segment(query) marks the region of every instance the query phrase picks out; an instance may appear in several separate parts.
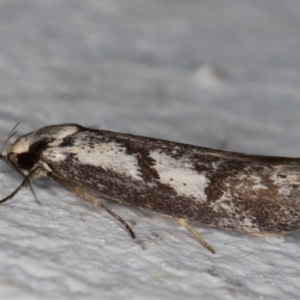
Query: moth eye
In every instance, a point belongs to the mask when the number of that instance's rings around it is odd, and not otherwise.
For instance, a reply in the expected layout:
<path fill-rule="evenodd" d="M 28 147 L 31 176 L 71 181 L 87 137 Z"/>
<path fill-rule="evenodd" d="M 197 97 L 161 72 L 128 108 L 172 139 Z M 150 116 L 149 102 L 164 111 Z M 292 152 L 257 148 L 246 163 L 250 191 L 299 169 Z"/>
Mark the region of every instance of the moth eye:
<path fill-rule="evenodd" d="M 36 162 L 36 156 L 31 153 L 27 152 L 24 152 L 17 155 L 16 160 L 18 164 L 18 165 L 21 169 L 28 170 L 32 169 L 32 168 Z"/>

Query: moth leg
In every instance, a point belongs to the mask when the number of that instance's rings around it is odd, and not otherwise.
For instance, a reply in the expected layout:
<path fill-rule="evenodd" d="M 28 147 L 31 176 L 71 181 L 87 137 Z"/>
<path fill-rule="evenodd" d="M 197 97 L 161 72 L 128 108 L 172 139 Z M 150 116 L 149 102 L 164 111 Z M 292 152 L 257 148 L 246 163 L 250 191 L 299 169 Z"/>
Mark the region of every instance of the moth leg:
<path fill-rule="evenodd" d="M 208 250 L 213 254 L 215 254 L 215 250 L 204 240 L 198 232 L 194 229 L 183 219 L 176 218 L 177 222 L 191 232 L 196 239 Z"/>
<path fill-rule="evenodd" d="M 105 209 L 109 214 L 110 214 L 117 220 L 126 228 L 130 235 L 131 235 L 132 239 L 135 239 L 135 235 L 132 229 L 128 224 L 127 222 L 123 220 L 120 216 L 115 213 L 100 202 L 99 204 L 101 208 Z"/>
<path fill-rule="evenodd" d="M 4 198 L 0 200 L 0 204 L 6 202 L 6 201 L 11 199 L 24 187 L 28 187 L 33 180 L 43 175 L 43 171 L 38 167 L 33 170 L 27 175 L 19 186 L 19 187 L 14 190 L 11 194 Z M 31 189 L 36 199 L 36 196 L 32 188 Z"/>
<path fill-rule="evenodd" d="M 64 178 L 57 174 L 48 171 L 47 176 L 49 177 L 56 181 L 59 184 L 82 199 L 89 202 L 93 205 L 97 204 L 111 215 L 123 225 L 129 233 L 133 239 L 135 239 L 135 235 L 132 229 L 128 224 L 126 221 L 125 221 L 118 215 L 108 208 L 102 203 L 100 202 L 99 198 L 97 198 L 88 193 L 87 191 L 80 187 L 64 179 Z"/>

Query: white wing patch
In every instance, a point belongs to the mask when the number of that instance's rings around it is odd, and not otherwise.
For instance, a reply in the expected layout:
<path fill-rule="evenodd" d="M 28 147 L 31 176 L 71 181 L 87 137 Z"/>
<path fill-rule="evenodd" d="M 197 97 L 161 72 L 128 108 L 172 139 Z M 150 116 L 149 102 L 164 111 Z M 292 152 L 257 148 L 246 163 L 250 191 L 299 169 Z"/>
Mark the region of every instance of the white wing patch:
<path fill-rule="evenodd" d="M 67 157 L 67 154 L 63 152 L 62 152 L 60 148 L 52 148 L 45 150 L 42 155 L 44 156 L 42 157 L 47 161 L 51 161 L 57 163 L 64 161 Z"/>
<path fill-rule="evenodd" d="M 126 154 L 126 148 L 121 146 L 114 142 L 94 144 L 93 147 L 86 143 L 83 144 L 79 138 L 72 147 L 56 148 L 52 153 L 56 158 L 52 159 L 55 160 L 64 159 L 68 153 L 73 153 L 82 165 L 92 165 L 96 167 L 98 166 L 103 168 L 107 170 L 111 170 L 117 173 L 123 174 L 136 180 L 141 180 L 143 179 L 140 172 L 136 155 L 130 155 Z"/>
<path fill-rule="evenodd" d="M 204 192 L 206 187 L 208 186 L 210 182 L 208 178 L 204 174 L 200 174 L 193 169 L 193 165 L 184 159 L 176 159 L 169 156 L 163 153 L 156 151 L 151 151 L 150 155 L 156 162 L 155 167 L 160 177 L 160 181 L 165 184 L 169 185 L 180 194 L 190 197 L 194 198 L 198 201 L 206 201 L 206 196 Z"/>
<path fill-rule="evenodd" d="M 250 177 L 253 181 L 252 189 L 255 190 L 268 189 L 268 187 L 263 184 L 262 181 L 261 177 L 259 176 L 251 175 Z"/>
<path fill-rule="evenodd" d="M 278 188 L 278 192 L 280 195 L 289 196 L 291 193 L 293 189 L 287 182 L 287 179 L 285 178 L 280 177 L 277 173 L 272 173 L 270 177 Z M 292 182 L 290 177 L 288 175 L 288 179 Z"/>

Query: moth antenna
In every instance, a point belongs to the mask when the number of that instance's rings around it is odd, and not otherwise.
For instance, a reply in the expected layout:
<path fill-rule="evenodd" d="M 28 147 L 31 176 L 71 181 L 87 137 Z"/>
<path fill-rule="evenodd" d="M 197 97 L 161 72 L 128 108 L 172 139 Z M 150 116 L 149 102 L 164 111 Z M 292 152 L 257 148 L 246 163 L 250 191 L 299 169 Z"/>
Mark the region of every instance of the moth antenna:
<path fill-rule="evenodd" d="M 8 200 L 12 199 L 21 189 L 21 188 L 30 186 L 31 187 L 30 183 L 33 179 L 37 177 L 38 173 L 40 172 L 40 168 L 38 167 L 33 170 L 26 176 L 22 182 L 11 194 L 4 198 L 0 200 L 0 204 L 5 202 Z M 37 196 L 35 194 L 32 188 L 32 191 L 35 197 Z"/>
<path fill-rule="evenodd" d="M 18 132 L 15 130 L 19 124 L 19 121 L 12 129 L 9 134 L 6 140 L 5 140 L 3 149 L 2 154 L 2 158 L 6 159 L 7 155 L 7 147 L 9 140 Z"/>
<path fill-rule="evenodd" d="M 202 238 L 200 234 L 187 223 L 184 219 L 180 219 L 176 218 L 177 222 L 182 226 L 184 227 L 191 232 L 196 239 L 208 250 L 213 254 L 215 254 L 215 250 Z"/>
<path fill-rule="evenodd" d="M 110 214 L 124 226 L 129 233 L 133 239 L 135 239 L 135 235 L 133 231 L 126 221 L 125 221 L 119 216 L 100 202 L 99 198 L 94 197 L 82 188 L 65 179 L 59 175 L 52 172 L 47 172 L 47 176 L 51 178 L 59 184 L 66 188 L 68 190 L 75 194 L 80 198 L 91 203 L 93 204 L 91 205 L 98 205 L 105 210 Z"/>

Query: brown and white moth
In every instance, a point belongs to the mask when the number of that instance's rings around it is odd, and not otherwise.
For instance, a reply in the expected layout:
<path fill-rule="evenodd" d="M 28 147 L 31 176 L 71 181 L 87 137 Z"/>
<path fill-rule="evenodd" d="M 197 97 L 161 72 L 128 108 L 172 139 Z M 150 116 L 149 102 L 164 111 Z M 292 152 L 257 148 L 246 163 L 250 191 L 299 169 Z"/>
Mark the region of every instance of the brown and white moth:
<path fill-rule="evenodd" d="M 283 234 L 300 230 L 300 158 L 294 158 L 258 156 L 216 150 L 169 141 L 102 130 L 89 129 L 76 124 L 63 124 L 44 127 L 21 137 L 7 150 L 9 140 L 15 132 L 11 133 L 6 141 L 2 155 L 10 165 L 25 177 L 21 185 L 10 195 L 0 201 L 2 203 L 12 198 L 22 187 L 26 187 L 36 178 L 43 176 L 49 177 L 81 198 L 102 207 L 122 223 L 134 239 L 134 233 L 127 223 L 103 204 L 101 200 L 106 198 L 161 214 L 173 217 L 182 225 L 191 231 L 193 235 L 213 253 L 215 252 L 187 222 L 198 222 L 220 228 L 233 229 L 247 233 L 260 235 L 268 233 Z"/>

